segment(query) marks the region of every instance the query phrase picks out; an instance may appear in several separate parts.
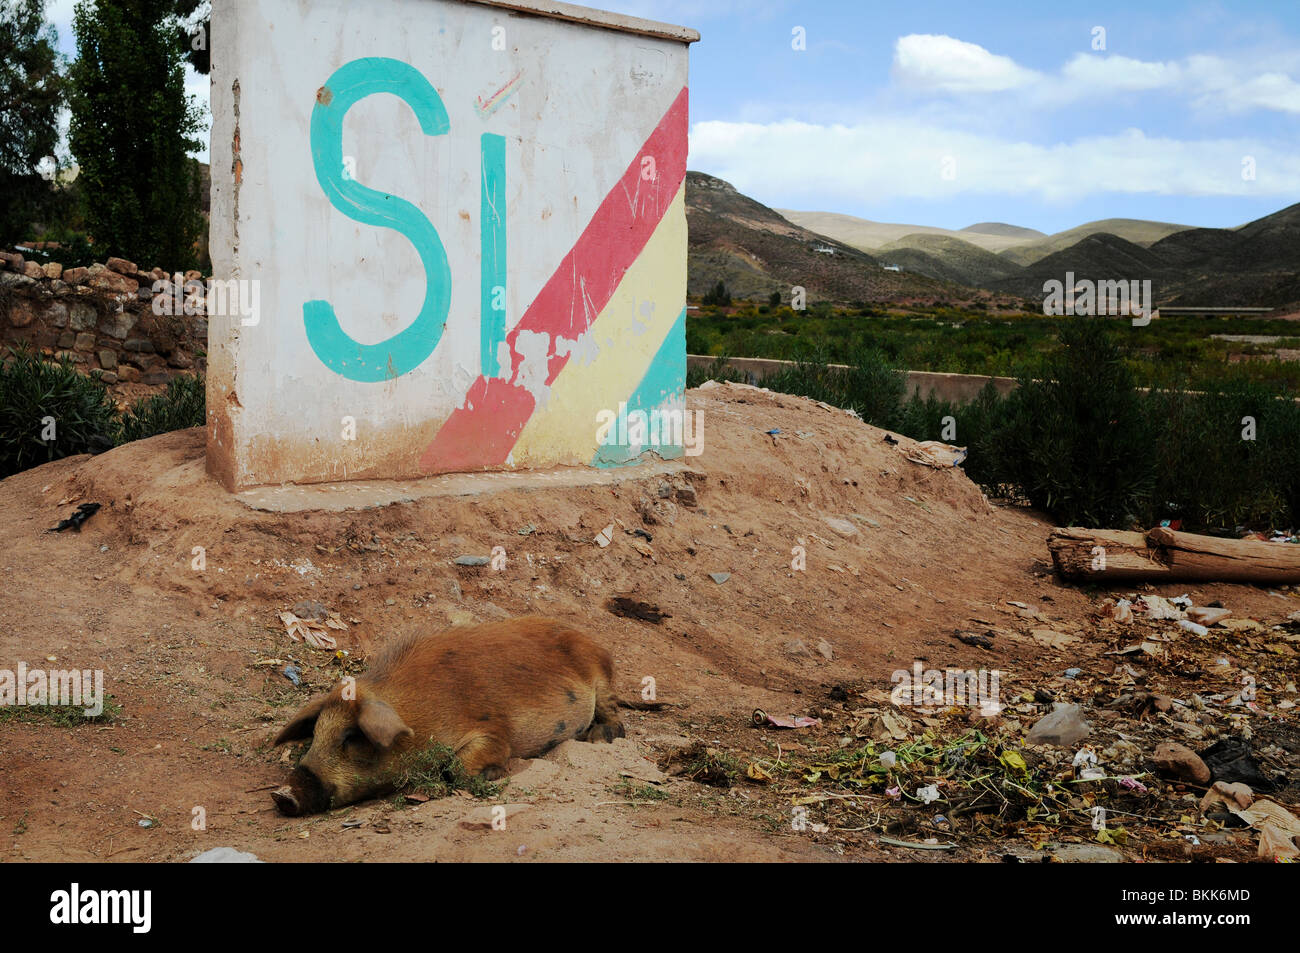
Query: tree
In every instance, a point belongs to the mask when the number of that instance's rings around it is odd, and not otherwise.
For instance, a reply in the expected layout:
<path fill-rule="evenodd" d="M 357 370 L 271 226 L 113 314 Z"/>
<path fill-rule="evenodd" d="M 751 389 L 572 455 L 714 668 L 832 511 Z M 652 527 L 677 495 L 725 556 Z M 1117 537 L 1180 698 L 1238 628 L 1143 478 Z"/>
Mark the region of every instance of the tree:
<path fill-rule="evenodd" d="M 86 221 L 97 252 L 173 269 L 191 267 L 196 261 L 194 243 L 201 229 L 199 168 L 187 155 L 201 146 L 196 137 L 203 125 L 201 108 L 184 90 L 184 57 L 176 39 L 175 0 L 80 0 L 76 6 L 73 27 L 79 55 L 69 72 L 70 147 L 79 165 L 85 200 Z"/>
<path fill-rule="evenodd" d="M 715 286 L 708 292 L 706 292 L 702 299 L 702 304 L 706 305 L 727 306 L 731 305 L 731 297 L 723 281 L 719 280 Z"/>
<path fill-rule="evenodd" d="M 59 198 L 54 185 L 54 154 L 59 138 L 58 113 L 63 102 L 64 88 L 54 29 L 43 22 L 43 0 L 0 0 L 0 130 L 0 244 L 8 244 L 32 237 L 27 232 L 34 222 L 54 209 Z"/>

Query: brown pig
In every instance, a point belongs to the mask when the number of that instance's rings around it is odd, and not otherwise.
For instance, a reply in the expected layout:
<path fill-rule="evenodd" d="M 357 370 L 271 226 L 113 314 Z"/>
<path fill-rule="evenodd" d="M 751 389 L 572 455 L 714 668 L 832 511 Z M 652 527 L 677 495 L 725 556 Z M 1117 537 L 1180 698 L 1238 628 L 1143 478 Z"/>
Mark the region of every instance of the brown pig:
<path fill-rule="evenodd" d="M 404 760 L 437 742 L 455 751 L 467 775 L 500 778 L 510 757 L 535 757 L 564 740 L 610 741 L 625 734 L 611 687 L 611 655 L 580 632 L 552 619 L 528 617 L 405 637 L 385 649 L 365 675 L 307 703 L 276 737 L 275 744 L 311 738 L 311 745 L 287 785 L 272 793 L 276 804 L 288 816 L 313 813 L 390 792 L 403 773 Z"/>

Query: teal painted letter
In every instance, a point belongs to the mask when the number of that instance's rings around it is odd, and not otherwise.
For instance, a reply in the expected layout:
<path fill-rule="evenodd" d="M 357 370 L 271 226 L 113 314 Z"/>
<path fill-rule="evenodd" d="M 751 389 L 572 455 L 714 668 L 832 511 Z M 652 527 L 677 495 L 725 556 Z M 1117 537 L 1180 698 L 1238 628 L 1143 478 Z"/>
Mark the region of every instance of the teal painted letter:
<path fill-rule="evenodd" d="M 450 307 L 451 277 L 445 249 L 434 227 L 416 206 L 398 197 L 360 185 L 343 174 L 342 127 L 346 112 L 362 98 L 382 92 L 398 96 L 411 107 L 425 135 L 442 135 L 449 131 L 449 118 L 438 92 L 418 70 L 406 63 L 388 58 L 361 58 L 341 66 L 320 90 L 311 118 L 310 141 L 314 167 L 319 184 L 333 206 L 356 222 L 400 231 L 412 244 L 421 258 L 426 274 L 426 296 L 419 314 L 406 329 L 377 344 L 360 344 L 343 330 L 329 301 L 309 300 L 302 308 L 308 342 L 321 361 L 339 375 L 358 382 L 376 382 L 397 377 L 415 369 L 431 354 L 439 342 Z"/>

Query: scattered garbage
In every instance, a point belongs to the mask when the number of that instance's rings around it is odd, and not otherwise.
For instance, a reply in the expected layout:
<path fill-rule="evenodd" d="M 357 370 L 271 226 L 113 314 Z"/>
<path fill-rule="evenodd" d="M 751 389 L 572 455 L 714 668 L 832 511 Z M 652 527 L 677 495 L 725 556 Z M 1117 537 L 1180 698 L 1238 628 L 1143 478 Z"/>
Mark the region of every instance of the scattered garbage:
<path fill-rule="evenodd" d="M 60 520 L 57 524 L 45 532 L 60 532 L 68 528 L 72 528 L 79 533 L 82 525 L 101 508 L 101 504 L 96 502 L 81 503 L 69 518 Z"/>
<path fill-rule="evenodd" d="M 602 548 L 609 546 L 613 538 L 614 524 L 610 523 L 594 537 L 594 542 Z"/>
<path fill-rule="evenodd" d="M 282 673 L 296 687 L 301 686 L 302 682 L 301 675 L 301 670 L 296 666 L 292 664 L 288 664 L 282 669 Z"/>
<path fill-rule="evenodd" d="M 1237 736 L 1230 736 L 1221 739 L 1200 753 L 1200 757 L 1215 780 L 1227 782 L 1241 782 L 1256 791 L 1270 792 L 1276 789 L 1276 784 L 1263 774 L 1247 739 Z"/>
<path fill-rule="evenodd" d="M 1072 667 L 1065 670 L 1063 674 L 1066 679 L 1077 679 L 1082 673 L 1082 668 Z"/>
<path fill-rule="evenodd" d="M 967 448 L 954 446 L 932 440 L 915 444 L 907 449 L 899 448 L 907 460 L 914 463 L 938 469 L 955 467 L 964 462 L 968 454 Z"/>
<path fill-rule="evenodd" d="M 1180 619 L 1177 624 L 1181 628 L 1199 636 L 1208 636 L 1209 630 L 1206 626 L 1187 619 Z"/>
<path fill-rule="evenodd" d="M 337 643 L 334 637 L 329 634 L 328 630 L 348 630 L 348 625 L 335 613 L 328 613 L 324 619 L 302 618 L 290 610 L 279 613 L 279 618 L 286 627 L 287 633 L 293 641 L 303 641 L 314 648 L 333 651 L 337 649 Z"/>
<path fill-rule="evenodd" d="M 1057 702 L 1052 711 L 1038 720 L 1028 734 L 1027 743 L 1031 745 L 1050 745 L 1062 747 L 1072 747 L 1091 734 L 1091 726 L 1083 719 L 1081 709 L 1076 705 Z"/>
<path fill-rule="evenodd" d="M 729 572 L 715 572 L 713 573 L 709 573 L 710 578 L 716 583 L 720 585 L 728 581 L 731 575 Z"/>
<path fill-rule="evenodd" d="M 790 729 L 821 726 L 821 719 L 808 716 L 800 716 L 790 717 L 770 715 L 761 709 L 755 709 L 751 717 L 754 726 Z"/>
<path fill-rule="evenodd" d="M 231 847 L 216 847 L 203 852 L 191 859 L 189 863 L 266 863 L 250 852 L 243 852 Z"/>
<path fill-rule="evenodd" d="M 915 795 L 924 805 L 928 805 L 940 799 L 940 795 L 938 790 L 937 785 L 932 784 L 927 786 L 918 788 Z"/>

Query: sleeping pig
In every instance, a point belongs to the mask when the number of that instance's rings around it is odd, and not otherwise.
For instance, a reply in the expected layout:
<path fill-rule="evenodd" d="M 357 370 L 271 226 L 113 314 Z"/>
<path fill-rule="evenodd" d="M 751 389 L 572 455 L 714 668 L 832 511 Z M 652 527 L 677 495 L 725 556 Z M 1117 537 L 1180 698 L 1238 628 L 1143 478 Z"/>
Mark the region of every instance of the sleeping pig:
<path fill-rule="evenodd" d="M 275 738 L 275 745 L 310 738 L 312 743 L 287 784 L 272 795 L 282 813 L 292 816 L 317 812 L 390 792 L 403 772 L 405 759 L 437 742 L 455 751 L 468 776 L 501 777 L 510 757 L 533 758 L 566 739 L 609 741 L 624 734 L 611 687 L 611 655 L 580 632 L 554 620 L 530 617 L 405 637 L 385 649 L 365 675 L 307 703 Z"/>

